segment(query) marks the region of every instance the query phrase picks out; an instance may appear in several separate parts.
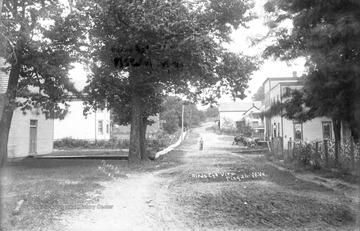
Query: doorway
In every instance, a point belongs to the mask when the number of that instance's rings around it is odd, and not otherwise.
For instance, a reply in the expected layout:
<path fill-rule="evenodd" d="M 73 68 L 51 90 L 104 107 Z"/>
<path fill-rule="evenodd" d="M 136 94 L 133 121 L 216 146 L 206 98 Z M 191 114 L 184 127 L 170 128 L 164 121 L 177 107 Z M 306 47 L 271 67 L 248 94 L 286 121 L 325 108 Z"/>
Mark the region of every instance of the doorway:
<path fill-rule="evenodd" d="M 37 152 L 37 129 L 38 121 L 36 120 L 30 120 L 30 133 L 29 150 L 29 154 L 36 154 Z"/>

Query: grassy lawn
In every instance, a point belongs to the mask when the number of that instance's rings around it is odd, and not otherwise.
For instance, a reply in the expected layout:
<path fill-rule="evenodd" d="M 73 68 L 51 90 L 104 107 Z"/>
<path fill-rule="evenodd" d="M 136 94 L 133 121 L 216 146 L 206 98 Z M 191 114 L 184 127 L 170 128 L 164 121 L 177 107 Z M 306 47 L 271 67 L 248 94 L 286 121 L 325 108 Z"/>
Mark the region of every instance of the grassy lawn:
<path fill-rule="evenodd" d="M 130 173 L 149 172 L 170 167 L 175 165 L 180 164 L 180 159 L 172 160 L 162 156 L 155 161 L 148 161 L 144 163 L 130 166 L 126 160 L 106 160 L 105 162 L 100 159 L 34 159 L 30 158 L 20 161 L 7 163 L 9 164 L 0 170 L 1 189 L 0 200 L 0 230 L 45 230 L 61 230 L 61 227 L 56 227 L 52 226 L 53 222 L 58 219 L 61 214 L 71 212 L 75 205 L 83 206 L 96 204 L 97 198 L 101 196 L 101 182 L 114 180 L 114 168 L 120 172 L 117 176 L 124 177 Z M 17 205 L 20 200 L 24 200 L 20 213 L 16 215 L 12 214 Z"/>
<path fill-rule="evenodd" d="M 41 227 L 48 227 L 56 217 L 65 211 L 67 205 L 78 204 L 84 204 L 91 196 L 90 192 L 94 192 L 102 188 L 98 182 L 110 179 L 101 172 L 96 170 L 101 160 L 58 160 L 36 159 L 27 159 L 22 161 L 9 163 L 5 168 L 1 169 L 1 226 L 2 230 L 35 230 Z M 20 200 L 25 200 L 18 215 L 12 215 L 13 211 Z"/>

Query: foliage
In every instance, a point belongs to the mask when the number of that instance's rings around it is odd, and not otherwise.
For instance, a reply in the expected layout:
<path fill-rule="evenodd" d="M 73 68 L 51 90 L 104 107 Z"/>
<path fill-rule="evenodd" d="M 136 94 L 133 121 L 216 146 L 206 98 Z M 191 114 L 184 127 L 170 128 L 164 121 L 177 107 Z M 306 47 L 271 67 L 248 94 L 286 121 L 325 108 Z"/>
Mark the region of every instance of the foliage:
<path fill-rule="evenodd" d="M 76 139 L 69 137 L 67 137 L 62 139 L 54 141 L 54 148 L 57 149 L 74 149 L 74 148 L 78 149 L 82 148 L 83 149 L 98 149 L 107 148 L 111 149 L 118 148 L 128 148 L 129 144 L 128 140 L 121 140 L 114 138 L 109 139 L 111 140 L 103 140 L 93 141 L 81 139 Z"/>
<path fill-rule="evenodd" d="M 284 106 L 284 103 L 278 102 L 274 102 L 276 103 L 273 103 L 267 111 L 261 111 L 260 113 L 260 117 L 265 118 L 263 117 L 270 118 L 276 116 L 282 115 L 281 114 L 282 110 Z"/>
<path fill-rule="evenodd" d="M 70 93 L 78 93 L 68 78 L 68 72 L 72 68 L 71 63 L 77 60 L 77 55 L 80 48 L 80 43 L 83 38 L 82 31 L 79 24 L 73 14 L 64 15 L 66 8 L 56 1 L 28 1 L 24 0 L 19 3 L 15 0 L 4 1 L 4 6 L 2 14 L 0 44 L 0 56 L 6 60 L 6 67 L 1 70 L 10 73 L 9 82 L 14 82 L 14 89 L 7 89 L 8 103 L 19 107 L 24 111 L 35 107 L 39 108 L 49 117 L 59 117 L 66 112 L 66 105 L 63 99 Z M 23 100 L 15 100 L 15 97 L 19 97 Z M 36 91 L 32 90 L 35 87 Z"/>
<path fill-rule="evenodd" d="M 229 118 L 223 117 L 221 123 L 221 127 L 220 131 L 228 134 L 236 134 L 236 128 L 233 120 Z"/>
<path fill-rule="evenodd" d="M 197 109 L 195 104 L 188 101 L 181 100 L 180 98 L 173 96 L 167 96 L 162 105 L 162 111 L 160 114 L 160 119 L 165 121 L 163 128 L 167 133 L 171 134 L 177 131 L 181 127 L 182 123 L 182 109 L 184 104 L 184 127 L 187 128 L 193 127 L 198 125 L 206 119 L 203 112 Z"/>
<path fill-rule="evenodd" d="M 217 118 L 219 115 L 218 107 L 211 105 L 211 106 L 207 108 L 205 113 L 207 118 Z"/>
<path fill-rule="evenodd" d="M 357 67 L 360 60 L 360 43 L 357 38 L 360 36 L 360 3 L 355 1 L 347 1 L 345 0 L 324 2 L 319 0 L 305 2 L 298 0 L 287 1 L 283 0 L 279 1 L 275 1 L 269 0 L 265 7 L 270 14 L 272 20 L 273 29 L 272 34 L 278 37 L 273 45 L 268 46 L 263 54 L 267 57 L 271 55 L 284 60 L 291 60 L 300 56 L 306 56 L 308 60 L 309 75 L 305 80 L 304 93 L 306 106 L 310 109 L 311 116 L 328 116 L 334 119 L 342 121 L 349 121 L 355 125 L 360 123 L 355 116 L 360 108 L 359 81 L 359 77 L 360 69 Z M 281 27 L 281 23 L 287 20 L 292 20 L 294 27 L 290 30 Z"/>
<path fill-rule="evenodd" d="M 360 70 L 359 66 L 360 56 L 360 43 L 357 39 L 360 35 L 360 3 L 356 1 L 341 0 L 337 1 L 326 1 L 318 0 L 314 1 L 288 0 L 269 0 L 265 7 L 271 19 L 272 30 L 271 34 L 277 37 L 274 44 L 268 46 L 264 52 L 265 57 L 273 55 L 277 58 L 289 61 L 301 56 L 307 57 L 308 75 L 305 81 L 303 96 L 306 112 L 301 114 L 302 118 L 309 119 L 319 116 L 328 116 L 333 120 L 336 145 L 336 160 L 338 160 L 341 136 L 341 122 L 347 122 L 352 124 L 352 132 L 355 137 L 359 137 L 360 120 L 358 115 L 360 114 Z M 293 21 L 293 26 L 290 30 L 280 25 L 287 20 Z"/>
<path fill-rule="evenodd" d="M 236 128 L 237 132 L 243 136 L 247 137 L 251 137 L 253 133 L 253 129 L 248 122 L 247 124 L 246 121 L 244 118 L 240 121 L 236 122 Z"/>
<path fill-rule="evenodd" d="M 244 92 L 250 75 L 256 68 L 254 59 L 241 54 L 233 54 L 223 47 L 223 42 L 229 42 L 231 30 L 243 25 L 252 18 L 252 14 L 246 14 L 253 4 L 248 1 L 237 0 L 217 1 L 213 0 L 199 1 L 162 1 L 158 0 L 142 1 L 133 1 L 123 0 L 119 1 L 107 0 L 97 1 L 93 0 L 76 4 L 79 15 L 87 17 L 89 32 L 89 39 L 91 46 L 88 57 L 92 60 L 89 93 L 91 106 L 95 106 L 107 103 L 112 109 L 117 107 L 119 114 L 123 108 L 127 111 L 127 123 L 131 120 L 132 131 L 131 140 L 133 148 L 130 152 L 131 159 L 135 160 L 139 150 L 137 147 L 139 143 L 138 130 L 141 125 L 141 116 L 160 112 L 159 106 L 162 97 L 168 93 L 181 93 L 193 100 L 213 101 L 222 92 L 231 93 L 233 97 L 245 98 Z M 147 108 L 153 109 L 148 113 Z"/>
<path fill-rule="evenodd" d="M 47 118 L 62 118 L 67 111 L 68 106 L 64 100 L 69 94 L 77 95 L 77 92 L 68 77 L 69 71 L 72 67 L 71 64 L 77 60 L 82 47 L 81 43 L 85 38 L 80 23 L 74 15 L 67 12 L 69 10 L 57 0 L 52 1 L 46 0 L 8 0 L 4 2 L 1 14 L 0 28 L 0 60 L 6 62 L 0 64 L 1 70 L 9 75 L 9 79 L 5 94 L 1 96 L 0 141 L 0 166 L 6 161 L 7 155 L 7 144 L 13 113 L 16 107 L 20 107 L 24 114 L 28 109 L 37 108 L 41 110 Z"/>
<path fill-rule="evenodd" d="M 258 89 L 256 93 L 252 96 L 252 100 L 255 101 L 264 101 L 265 97 L 264 87 L 262 84 Z"/>
<path fill-rule="evenodd" d="M 309 108 L 310 103 L 311 104 L 305 96 L 304 89 L 299 90 L 295 89 L 291 89 L 286 95 L 285 93 L 283 102 L 277 102 L 273 103 L 267 111 L 261 112 L 262 117 L 270 118 L 276 116 L 282 116 L 290 120 L 293 120 L 301 122 L 305 122 L 312 119 L 316 117 L 313 108 Z"/>
<path fill-rule="evenodd" d="M 62 139 L 54 141 L 54 148 L 57 149 L 128 149 L 130 144 L 128 139 L 121 139 L 114 137 L 108 140 L 99 140 L 95 141 L 82 139 L 76 139 L 69 137 L 67 137 Z M 170 145 L 176 142 L 180 136 L 181 133 L 178 131 L 172 134 L 168 134 L 160 131 L 148 137 L 148 144 L 149 148 L 157 151 Z"/>

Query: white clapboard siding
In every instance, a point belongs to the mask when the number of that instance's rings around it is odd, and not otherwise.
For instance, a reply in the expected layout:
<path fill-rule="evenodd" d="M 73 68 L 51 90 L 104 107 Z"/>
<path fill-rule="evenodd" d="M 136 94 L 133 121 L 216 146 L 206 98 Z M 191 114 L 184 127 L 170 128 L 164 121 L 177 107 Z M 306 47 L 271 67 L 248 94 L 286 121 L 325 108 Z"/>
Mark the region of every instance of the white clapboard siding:
<path fill-rule="evenodd" d="M 51 119 L 46 119 L 42 113 L 36 113 L 33 111 L 29 111 L 24 115 L 21 110 L 17 109 L 14 112 L 11 126 L 9 135 L 8 148 L 8 158 L 16 158 L 29 156 L 30 140 L 30 120 L 37 120 L 37 130 L 36 153 L 32 155 L 39 155 L 50 154 L 53 150 L 53 137 L 54 121 Z"/>
<path fill-rule="evenodd" d="M 88 140 L 110 140 L 110 111 L 105 109 L 96 111 L 91 113 L 86 116 L 83 115 L 84 106 L 82 100 L 71 100 L 67 103 L 70 105 L 69 110 L 64 119 L 54 119 L 54 139 L 57 140 L 65 138 L 81 139 Z M 99 121 L 103 121 L 103 131 L 99 133 L 99 126 L 98 128 Z M 108 133 L 107 130 L 107 125 L 108 127 Z"/>
<path fill-rule="evenodd" d="M 21 110 L 17 108 L 14 111 L 12 119 L 11 124 L 9 135 L 8 146 L 8 158 L 20 158 L 24 157 L 29 156 L 30 146 L 30 120 L 37 120 L 36 152 L 33 154 L 36 155 L 50 154 L 53 150 L 53 137 L 54 121 L 51 119 L 47 119 L 39 110 L 37 114 L 35 110 L 29 111 L 24 115 Z M 0 95 L 6 92 L 8 82 L 9 78 L 8 74 L 0 70 Z M 5 67 L 4 59 L 0 57 L 0 67 Z M 0 100 L 0 111 L 3 106 Z"/>
<path fill-rule="evenodd" d="M 0 94 L 5 93 L 7 89 L 8 79 L 9 78 L 8 74 L 2 71 L 0 71 Z M 0 57 L 0 66 L 1 68 L 5 67 L 5 61 L 4 59 Z"/>

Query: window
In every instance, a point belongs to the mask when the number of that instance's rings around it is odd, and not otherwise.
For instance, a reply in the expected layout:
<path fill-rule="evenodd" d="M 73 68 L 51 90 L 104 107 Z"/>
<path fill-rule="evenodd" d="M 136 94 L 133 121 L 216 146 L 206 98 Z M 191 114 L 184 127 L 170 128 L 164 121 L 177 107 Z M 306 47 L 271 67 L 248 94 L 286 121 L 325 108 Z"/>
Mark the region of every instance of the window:
<path fill-rule="evenodd" d="M 294 123 L 294 140 L 302 140 L 303 135 L 302 124 L 300 123 Z"/>
<path fill-rule="evenodd" d="M 288 87 L 285 88 L 285 93 L 286 97 L 289 97 L 291 93 L 291 89 Z"/>
<path fill-rule="evenodd" d="M 323 122 L 322 125 L 323 137 L 324 141 L 326 139 L 332 139 L 331 134 L 331 122 Z"/>
<path fill-rule="evenodd" d="M 30 127 L 37 127 L 37 120 L 30 120 Z"/>
<path fill-rule="evenodd" d="M 109 132 L 110 128 L 109 130 L 109 124 L 106 124 L 106 133 L 109 134 L 110 130 Z"/>
<path fill-rule="evenodd" d="M 102 135 L 103 133 L 103 122 L 104 121 L 100 120 L 98 122 L 98 134 Z"/>

